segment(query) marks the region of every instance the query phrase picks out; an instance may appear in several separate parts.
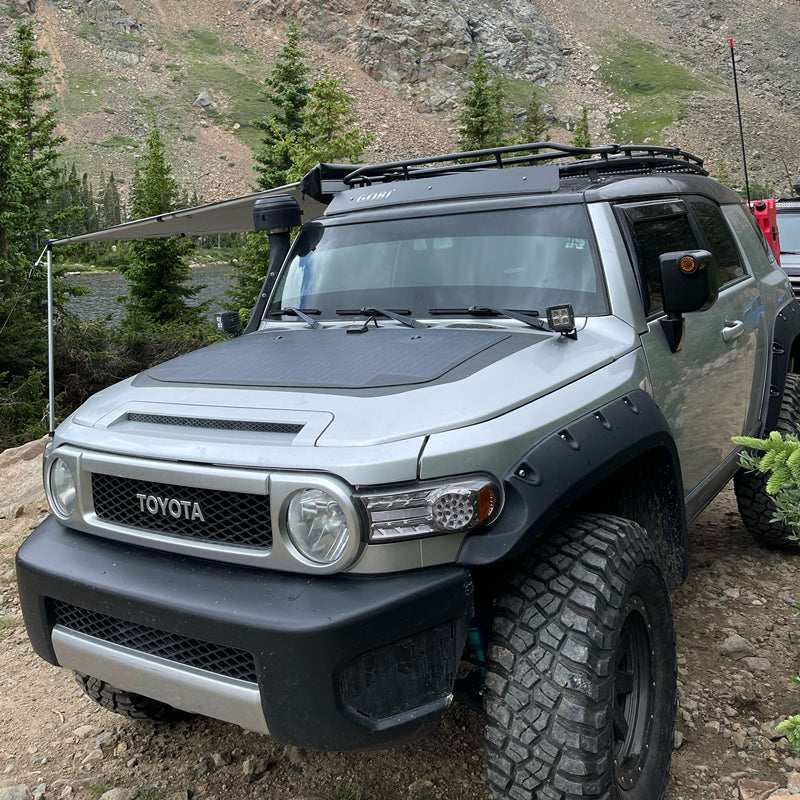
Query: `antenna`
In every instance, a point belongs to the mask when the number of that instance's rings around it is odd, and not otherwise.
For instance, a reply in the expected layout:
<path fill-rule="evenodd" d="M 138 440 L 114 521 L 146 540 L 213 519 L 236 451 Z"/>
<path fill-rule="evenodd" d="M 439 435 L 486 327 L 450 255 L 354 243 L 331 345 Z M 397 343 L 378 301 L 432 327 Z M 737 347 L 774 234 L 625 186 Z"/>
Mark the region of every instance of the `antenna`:
<path fill-rule="evenodd" d="M 741 145 L 746 194 L 747 202 L 750 203 L 750 195 L 744 138 L 741 109 L 735 60 L 734 53 L 734 45 L 733 38 L 729 38 L 729 42 L 733 73 L 736 102 Z"/>

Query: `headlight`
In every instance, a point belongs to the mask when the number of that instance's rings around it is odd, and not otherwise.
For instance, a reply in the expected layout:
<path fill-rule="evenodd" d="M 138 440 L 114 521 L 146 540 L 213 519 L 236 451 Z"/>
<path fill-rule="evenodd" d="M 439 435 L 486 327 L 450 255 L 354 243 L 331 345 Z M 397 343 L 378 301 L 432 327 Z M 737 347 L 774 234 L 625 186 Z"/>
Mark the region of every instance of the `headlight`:
<path fill-rule="evenodd" d="M 499 486 L 493 479 L 483 475 L 477 475 L 420 483 L 408 488 L 391 491 L 359 494 L 366 509 L 369 521 L 369 542 L 377 543 L 423 537 L 444 533 L 466 532 L 480 525 L 492 522 L 499 513 L 502 503 L 502 494 Z"/>
<path fill-rule="evenodd" d="M 344 510 L 336 498 L 322 489 L 309 488 L 296 492 L 289 501 L 286 522 L 289 539 L 300 554 L 311 561 L 325 565 L 334 563 L 342 556 L 349 542 L 350 534 L 347 518 Z"/>
<path fill-rule="evenodd" d="M 64 518 L 70 517 L 75 510 L 76 502 L 76 488 L 74 476 L 68 464 L 62 458 L 57 458 L 51 463 L 48 475 L 49 497 L 53 512 L 58 516 Z"/>

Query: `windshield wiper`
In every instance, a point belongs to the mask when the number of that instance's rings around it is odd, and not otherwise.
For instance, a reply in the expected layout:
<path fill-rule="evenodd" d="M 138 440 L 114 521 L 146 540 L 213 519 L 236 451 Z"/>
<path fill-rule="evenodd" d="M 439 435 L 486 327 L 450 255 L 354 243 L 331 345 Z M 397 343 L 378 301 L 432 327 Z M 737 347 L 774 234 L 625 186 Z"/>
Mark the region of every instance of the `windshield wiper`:
<path fill-rule="evenodd" d="M 309 314 L 321 314 L 318 309 L 290 307 L 283 308 L 268 312 L 267 316 L 277 316 L 288 315 L 297 317 L 314 329 L 320 328 L 320 323 L 316 320 L 312 318 Z"/>
<path fill-rule="evenodd" d="M 431 315 L 466 315 L 482 317 L 492 317 L 501 316 L 520 321 L 534 328 L 542 330 L 549 330 L 547 324 L 539 318 L 539 312 L 535 310 L 522 310 L 502 309 L 491 307 L 470 306 L 465 308 L 432 308 L 428 310 Z"/>
<path fill-rule="evenodd" d="M 398 309 L 394 310 L 377 307 L 363 307 L 360 309 L 337 309 L 336 314 L 340 316 L 366 316 L 371 317 L 382 316 L 396 321 L 408 327 L 414 328 L 427 327 L 411 316 L 411 311 L 407 309 Z"/>

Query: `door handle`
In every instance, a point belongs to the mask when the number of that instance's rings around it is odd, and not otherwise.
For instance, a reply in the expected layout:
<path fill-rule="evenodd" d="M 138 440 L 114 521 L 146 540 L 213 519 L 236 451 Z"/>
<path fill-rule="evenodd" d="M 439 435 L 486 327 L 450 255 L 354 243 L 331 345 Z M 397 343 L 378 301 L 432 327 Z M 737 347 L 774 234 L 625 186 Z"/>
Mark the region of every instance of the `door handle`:
<path fill-rule="evenodd" d="M 730 321 L 726 319 L 725 326 L 722 331 L 722 337 L 725 342 L 729 342 L 741 336 L 744 331 L 744 323 L 739 320 Z"/>

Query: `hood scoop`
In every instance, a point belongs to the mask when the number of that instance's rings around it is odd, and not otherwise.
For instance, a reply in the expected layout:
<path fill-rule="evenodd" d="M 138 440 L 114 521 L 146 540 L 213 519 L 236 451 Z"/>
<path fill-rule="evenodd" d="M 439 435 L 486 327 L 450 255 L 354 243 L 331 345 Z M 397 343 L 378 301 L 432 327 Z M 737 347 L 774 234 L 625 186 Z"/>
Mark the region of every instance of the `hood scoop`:
<path fill-rule="evenodd" d="M 220 343 L 155 367 L 143 374 L 157 383 L 168 383 L 314 389 L 364 389 L 423 384 L 441 378 L 456 367 L 510 338 L 509 332 L 488 330 L 418 329 L 385 328 L 372 328 L 360 335 L 347 335 L 346 329 L 262 331 Z"/>
<path fill-rule="evenodd" d="M 216 419 L 149 413 L 129 412 L 124 416 L 127 422 L 168 425 L 172 426 L 213 430 L 240 431 L 262 433 L 296 434 L 302 431 L 304 426 L 300 424 L 252 421 L 248 420 Z"/>

